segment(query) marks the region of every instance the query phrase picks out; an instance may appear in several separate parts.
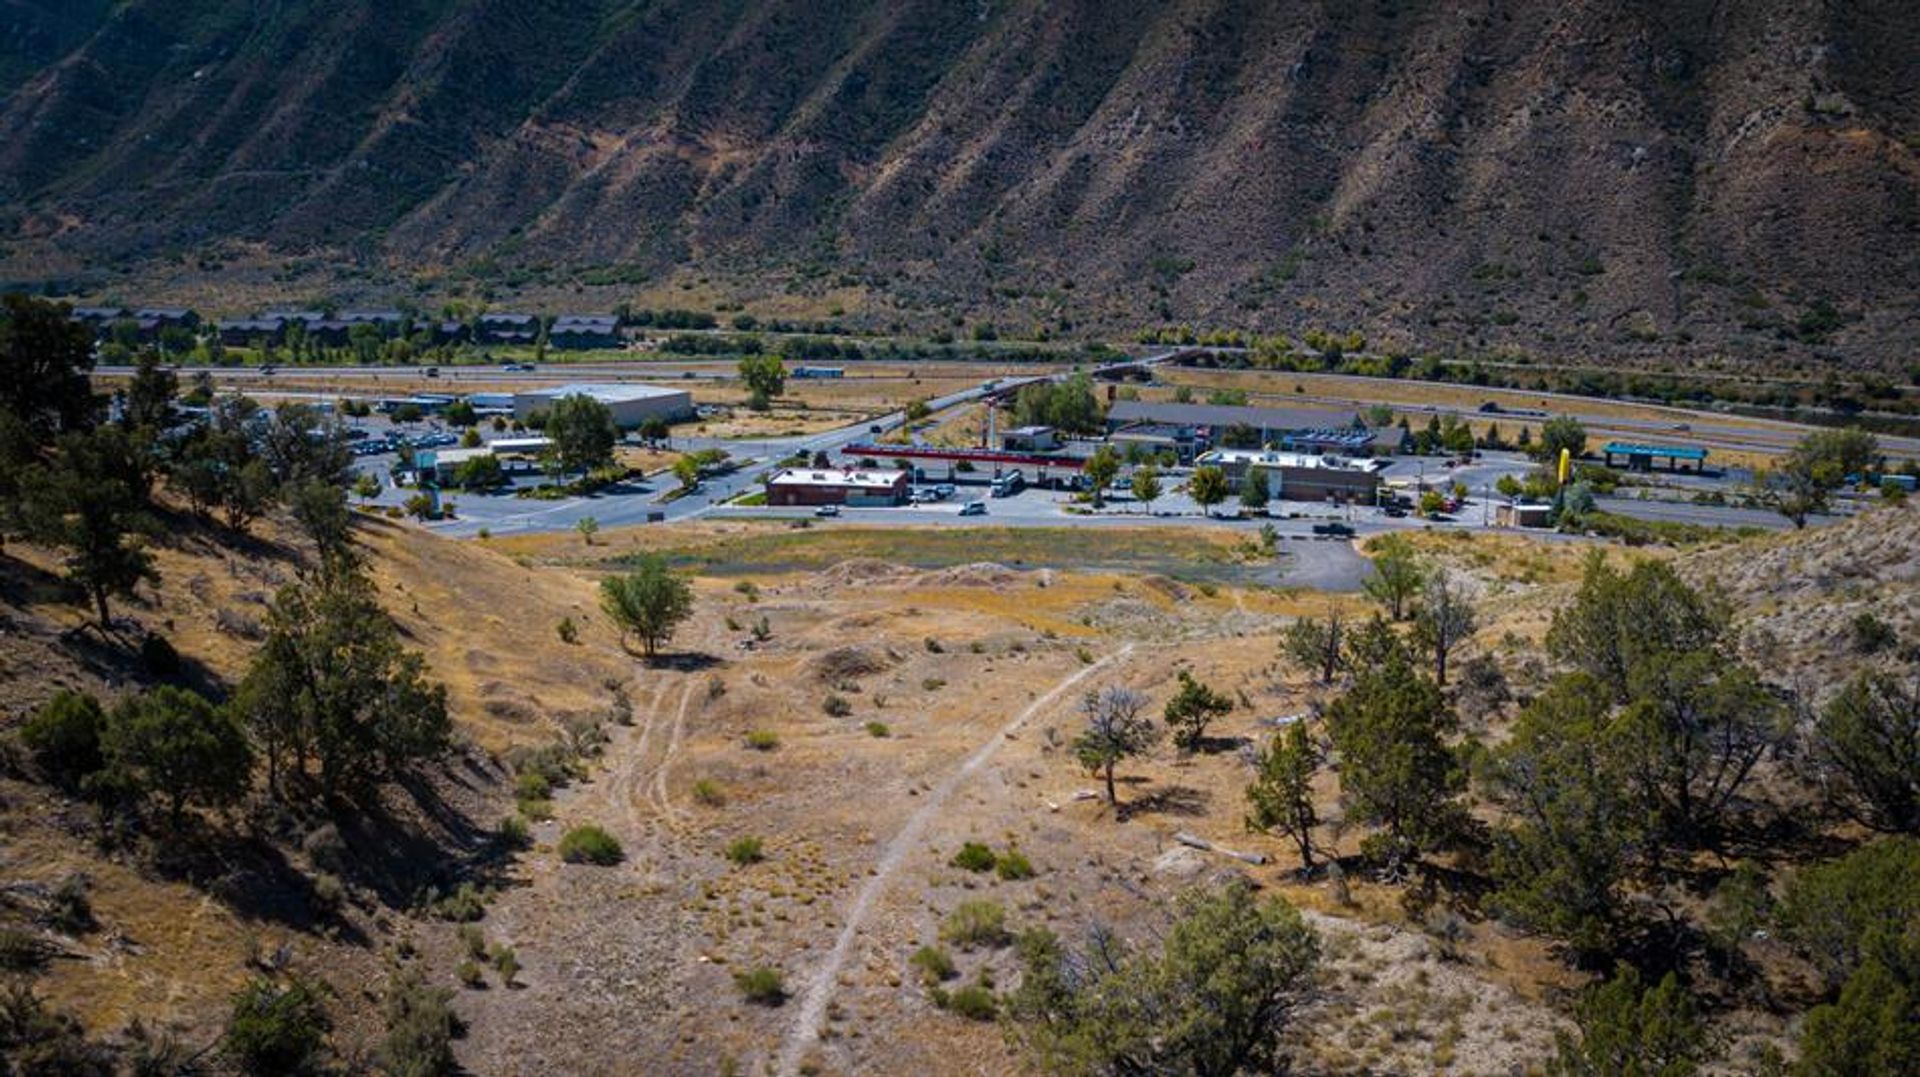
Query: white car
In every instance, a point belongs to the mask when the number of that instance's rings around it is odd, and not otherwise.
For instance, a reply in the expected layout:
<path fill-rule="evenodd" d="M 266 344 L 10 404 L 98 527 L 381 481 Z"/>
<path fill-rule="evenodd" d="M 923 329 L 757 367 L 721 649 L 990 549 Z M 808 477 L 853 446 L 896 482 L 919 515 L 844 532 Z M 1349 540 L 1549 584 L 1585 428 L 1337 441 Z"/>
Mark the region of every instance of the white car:
<path fill-rule="evenodd" d="M 817 507 L 814 512 L 815 517 L 836 517 L 840 515 L 840 506 L 835 504 L 825 504 Z"/>

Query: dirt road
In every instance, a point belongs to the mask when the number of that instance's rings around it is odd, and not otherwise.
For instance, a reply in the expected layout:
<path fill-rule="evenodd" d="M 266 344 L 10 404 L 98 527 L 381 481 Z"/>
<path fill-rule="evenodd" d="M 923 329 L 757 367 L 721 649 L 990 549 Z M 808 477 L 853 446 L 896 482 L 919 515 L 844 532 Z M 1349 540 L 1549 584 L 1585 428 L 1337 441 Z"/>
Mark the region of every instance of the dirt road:
<path fill-rule="evenodd" d="M 798 1074 L 808 1051 L 818 1043 L 820 1026 L 828 1010 L 839 975 L 870 912 L 949 797 L 972 776 L 988 764 L 1008 738 L 1082 680 L 1132 653 L 1133 644 L 1128 644 L 1116 652 L 1086 666 L 1056 684 L 985 741 L 954 772 L 933 789 L 885 847 L 879 860 L 847 911 L 833 948 L 813 973 L 805 988 L 779 1060 L 779 1072 L 788 1077 Z"/>

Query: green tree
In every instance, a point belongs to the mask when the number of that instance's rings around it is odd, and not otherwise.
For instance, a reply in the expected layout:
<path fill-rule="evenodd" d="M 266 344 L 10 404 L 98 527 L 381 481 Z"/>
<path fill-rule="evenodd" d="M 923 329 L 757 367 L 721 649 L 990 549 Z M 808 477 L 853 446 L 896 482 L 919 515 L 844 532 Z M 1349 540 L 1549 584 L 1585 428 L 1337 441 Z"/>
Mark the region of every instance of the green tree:
<path fill-rule="evenodd" d="M 344 492 L 340 487 L 321 480 L 305 480 L 289 485 L 283 493 L 292 517 L 323 559 L 342 557 L 350 555 L 351 519 Z"/>
<path fill-rule="evenodd" d="M 138 449 L 126 432 L 116 427 L 104 427 L 60 436 L 53 460 L 30 469 L 21 479 L 21 513 L 27 534 L 38 542 L 64 550 L 66 577 L 88 595 L 103 631 L 111 626 L 109 598 L 131 594 L 139 582 L 159 579 L 152 558 L 140 540 L 156 530 L 143 490 Z"/>
<path fill-rule="evenodd" d="M 1188 483 L 1188 491 L 1193 500 L 1202 507 L 1204 513 L 1210 516 L 1213 506 L 1224 501 L 1229 493 L 1227 477 L 1220 468 L 1208 464 L 1196 468 Z"/>
<path fill-rule="evenodd" d="M 682 455 L 675 460 L 672 470 L 682 490 L 691 491 L 697 486 L 700 480 L 700 467 L 697 461 L 690 455 Z"/>
<path fill-rule="evenodd" d="M 1144 694 L 1120 685 L 1109 685 L 1084 695 L 1080 708 L 1086 726 L 1073 743 L 1075 758 L 1091 773 L 1104 774 L 1108 804 L 1118 807 L 1114 775 L 1117 764 L 1125 759 L 1144 753 L 1159 739 L 1158 728 L 1143 713 L 1148 701 Z"/>
<path fill-rule="evenodd" d="M 1013 420 L 1016 425 L 1048 425 L 1070 434 L 1097 434 L 1103 427 L 1103 413 L 1090 376 L 1084 373 L 1076 373 L 1058 382 L 1044 380 L 1032 382 L 1022 386 L 1014 398 Z"/>
<path fill-rule="evenodd" d="M 150 349 L 139 354 L 134 375 L 130 382 L 124 398 L 123 422 L 129 429 L 159 431 L 170 425 L 172 414 L 172 401 L 178 390 L 178 377 L 160 364 L 160 354 Z"/>
<path fill-rule="evenodd" d="M 177 830 L 187 805 L 218 807 L 236 802 L 246 791 L 252 768 L 252 751 L 239 724 L 195 692 L 171 686 L 163 686 L 125 700 L 113 711 L 102 732 L 101 745 L 105 766 L 100 776 L 105 788 L 129 797 L 156 796 L 164 803 L 172 826 Z"/>
<path fill-rule="evenodd" d="M 656 444 L 670 437 L 670 427 L 664 419 L 658 416 L 649 416 L 639 425 L 638 432 L 641 438 L 651 444 Z"/>
<path fill-rule="evenodd" d="M 1444 688 L 1447 682 L 1448 658 L 1461 642 L 1471 637 L 1476 628 L 1477 619 L 1471 599 L 1463 582 L 1445 569 L 1438 569 L 1426 575 L 1421 585 L 1421 600 L 1414 619 L 1414 641 L 1433 658 L 1435 682 Z"/>
<path fill-rule="evenodd" d="M 398 629 L 380 606 L 370 580 L 352 563 L 332 562 L 314 576 L 281 589 L 268 614 L 268 634 L 231 705 L 259 739 L 268 762 L 269 789 L 281 796 L 288 774 L 304 778 L 311 762 L 318 764 L 322 795 L 360 794 L 377 781 L 445 750 L 451 731 L 444 686 L 427 681 L 423 656 L 402 647 Z"/>
<path fill-rule="evenodd" d="M 1800 1040 L 1800 1059 L 1793 1072 L 1807 1077 L 1867 1077 L 1920 1072 L 1920 993 L 1912 982 L 1905 982 L 1878 960 L 1870 959 L 1849 979 L 1834 1002 L 1814 1007 L 1806 1016 Z"/>
<path fill-rule="evenodd" d="M 1814 763 L 1836 805 L 1852 819 L 1877 831 L 1912 834 L 1920 833 L 1920 687 L 1886 672 L 1866 672 L 1855 677 L 1827 706 L 1817 720 L 1813 733 Z"/>
<path fill-rule="evenodd" d="M 70 791 L 78 790 L 86 778 L 98 771 L 105 764 L 100 741 L 107 718 L 98 701 L 89 694 L 63 689 L 30 716 L 21 726 L 21 738 L 40 770 L 51 780 Z"/>
<path fill-rule="evenodd" d="M 1106 489 L 1112 484 L 1120 469 L 1120 458 L 1110 446 L 1103 444 L 1086 460 L 1083 471 L 1091 492 L 1093 506 L 1097 509 L 1104 505 L 1103 495 Z"/>
<path fill-rule="evenodd" d="M 573 394 L 556 401 L 548 413 L 544 432 L 552 441 L 551 451 L 559 467 L 566 471 L 583 473 L 611 463 L 618 434 L 610 409 L 604 404 L 585 394 Z"/>
<path fill-rule="evenodd" d="M 1266 475 L 1260 470 L 1250 468 L 1242 483 L 1240 499 L 1241 506 L 1248 511 L 1257 515 L 1266 509 L 1270 497 Z"/>
<path fill-rule="evenodd" d="M 1461 810 L 1456 798 L 1466 783 L 1459 760 L 1443 739 L 1452 731 L 1456 720 L 1437 684 L 1415 670 L 1403 647 L 1393 647 L 1379 663 L 1354 666 L 1358 672 L 1353 687 L 1330 705 L 1327 713 L 1331 738 L 1340 762 L 1340 784 L 1353 820 L 1383 828 L 1363 843 L 1363 850 L 1394 877 L 1412 859 L 1450 839 L 1457 831 Z"/>
<path fill-rule="evenodd" d="M 351 469 L 351 455 L 347 448 L 344 431 L 337 421 L 309 404 L 283 403 L 274 408 L 254 439 L 260 459 L 266 463 L 276 484 L 286 487 L 315 481 L 344 487 Z"/>
<path fill-rule="evenodd" d="M 490 454 L 470 458 L 461 462 L 454 470 L 454 484 L 465 490 L 488 490 L 499 486 L 506 481 L 505 473 L 498 457 Z"/>
<path fill-rule="evenodd" d="M 293 1077 L 321 1072 L 327 1037 L 333 1027 L 318 989 L 306 980 L 296 978 L 283 983 L 257 977 L 236 995 L 223 1039 L 223 1047 L 242 1072 L 263 1077 Z"/>
<path fill-rule="evenodd" d="M 779 355 L 761 354 L 744 356 L 739 362 L 738 372 L 749 393 L 749 408 L 760 411 L 767 410 L 771 405 L 771 401 L 783 391 L 787 374 L 786 368 Z"/>
<path fill-rule="evenodd" d="M 1611 980 L 1588 991 L 1576 1006 L 1575 1019 L 1581 1032 L 1577 1039 L 1560 1034 L 1556 1056 L 1547 1069 L 1555 1077 L 1685 1077 L 1696 1072 L 1708 1053 L 1707 1036 L 1691 997 L 1674 974 L 1668 973 L 1657 986 L 1646 990 L 1636 969 L 1623 964 Z"/>
<path fill-rule="evenodd" d="M 96 406 L 88 376 L 93 366 L 93 336 L 87 327 L 69 319 L 69 307 L 16 293 L 8 293 L 0 301 L 0 410 L 11 412 L 43 438 L 54 432 L 78 429 L 89 423 Z"/>
<path fill-rule="evenodd" d="M 1282 656 L 1298 669 L 1315 674 L 1321 683 L 1330 684 L 1344 665 L 1344 617 L 1339 608 L 1330 604 L 1325 621 L 1309 617 L 1296 618 L 1281 634 L 1280 647 Z"/>
<path fill-rule="evenodd" d="M 1319 764 L 1319 753 L 1307 733 L 1303 721 L 1294 721 L 1271 740 L 1256 761 L 1256 778 L 1246 787 L 1245 794 L 1250 806 L 1244 822 L 1250 831 L 1265 833 L 1277 830 L 1294 841 L 1298 850 L 1303 874 L 1313 870 L 1313 837 L 1318 819 L 1313 797 L 1312 781 Z"/>
<path fill-rule="evenodd" d="M 1428 573 L 1424 562 L 1408 539 L 1398 534 L 1386 534 L 1369 543 L 1373 572 L 1362 584 L 1366 593 L 1386 608 L 1393 621 L 1403 620 L 1409 611 L 1411 601 L 1424 586 Z"/>
<path fill-rule="evenodd" d="M 1791 520 L 1796 527 L 1803 527 L 1810 515 L 1825 512 L 1830 505 L 1831 495 L 1852 477 L 1856 480 L 1864 476 L 1879 458 L 1879 446 L 1874 436 L 1857 428 L 1816 430 L 1803 438 L 1763 480 L 1763 487 L 1776 510 Z"/>
<path fill-rule="evenodd" d="M 1620 714 L 1618 744 L 1634 777 L 1643 811 L 1658 822 L 1663 841 L 1680 849 L 1716 842 L 1737 797 L 1761 759 L 1788 736 L 1792 722 L 1782 702 L 1745 665 L 1711 653 L 1697 651 L 1664 655 L 1661 660 L 1637 664 L 1630 680 L 1631 703 Z"/>
<path fill-rule="evenodd" d="M 624 575 L 608 577 L 601 582 L 601 607 L 620 630 L 623 648 L 628 635 L 638 635 L 647 658 L 655 657 L 659 647 L 670 641 L 679 624 L 692 615 L 693 591 L 685 579 L 671 571 L 664 558 L 648 553 L 637 560 L 634 570 Z"/>
<path fill-rule="evenodd" d="M 585 516 L 576 521 L 575 529 L 581 536 L 584 544 L 591 546 L 599 529 L 599 523 L 596 517 L 590 516 Z"/>
<path fill-rule="evenodd" d="M 1172 731 L 1176 745 L 1184 751 L 1198 751 L 1205 742 L 1205 731 L 1212 721 L 1230 712 L 1234 705 L 1231 699 L 1192 677 L 1188 671 L 1182 670 L 1178 676 L 1179 689 L 1164 707 L 1163 718 Z"/>
<path fill-rule="evenodd" d="M 1496 833 L 1492 866 L 1497 888 L 1493 903 L 1506 920 L 1566 941 L 1584 961 L 1614 953 L 1627 921 L 1626 886 L 1647 839 L 1642 815 L 1632 796 L 1623 757 L 1613 750 L 1610 708 L 1604 687 L 1589 674 L 1576 672 L 1559 676 L 1523 710 L 1510 739 L 1492 751 L 1482 778 L 1487 791 L 1512 821 Z"/>
<path fill-rule="evenodd" d="M 1784 936 L 1823 974 L 1829 987 L 1837 988 L 1871 962 L 1880 964 L 1908 985 L 1920 984 L 1920 934 L 1913 927 L 1920 922 L 1920 839 L 1898 835 L 1879 839 L 1836 860 L 1803 870 L 1789 883 L 1781 904 L 1780 921 Z"/>
<path fill-rule="evenodd" d="M 478 424 L 478 416 L 474 407 L 470 402 L 464 399 L 459 399 L 448 405 L 444 412 L 444 416 L 448 424 L 455 427 L 472 428 Z"/>
<path fill-rule="evenodd" d="M 1139 467 L 1133 474 L 1131 489 L 1133 497 L 1143 505 L 1150 515 L 1153 502 L 1159 498 L 1163 492 L 1158 470 L 1150 465 Z"/>
<path fill-rule="evenodd" d="M 1136 950 L 1110 936 L 1100 935 L 1084 954 L 1070 954 L 1049 930 L 1028 932 L 1019 942 L 1023 982 L 1006 1000 L 1014 1037 L 1046 1073 L 1187 1074 L 1215 1077 L 1285 1071 L 1283 1039 L 1298 1008 L 1311 997 L 1319 953 L 1318 937 L 1294 908 L 1278 898 L 1258 898 L 1247 881 L 1236 881 L 1216 889 L 1190 891 L 1180 897 L 1177 916 L 1158 951 Z"/>
<path fill-rule="evenodd" d="M 1583 455 L 1586 446 L 1587 434 L 1585 427 L 1576 417 L 1562 415 L 1551 418 L 1542 425 L 1537 455 L 1551 467 L 1556 467 L 1562 449 L 1566 450 L 1575 460 Z"/>
<path fill-rule="evenodd" d="M 1694 590 L 1665 561 L 1638 561 L 1626 575 L 1615 571 L 1599 549 L 1589 554 L 1580 587 L 1572 601 L 1556 608 L 1546 639 L 1549 656 L 1595 675 L 1618 702 L 1629 698 L 1631 671 L 1643 663 L 1664 661 L 1670 654 L 1719 651 L 1729 611 L 1716 595 Z"/>
<path fill-rule="evenodd" d="M 368 501 L 378 497 L 381 491 L 381 485 L 379 479 L 371 473 L 361 473 L 354 481 L 353 490 L 356 496 Z"/>

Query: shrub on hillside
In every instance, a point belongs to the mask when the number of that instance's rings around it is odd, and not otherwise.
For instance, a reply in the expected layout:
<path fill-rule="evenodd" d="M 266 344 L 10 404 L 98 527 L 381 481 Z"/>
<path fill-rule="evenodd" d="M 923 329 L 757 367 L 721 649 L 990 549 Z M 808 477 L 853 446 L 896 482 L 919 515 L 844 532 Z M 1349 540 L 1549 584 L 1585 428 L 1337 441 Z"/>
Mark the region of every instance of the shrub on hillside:
<path fill-rule="evenodd" d="M 765 1006 L 778 1006 L 786 1000 L 786 993 L 783 976 L 778 970 L 767 967 L 757 967 L 750 970 L 743 970 L 733 974 L 736 987 L 747 1001 Z"/>
<path fill-rule="evenodd" d="M 1005 946 L 1010 938 L 1005 925 L 1005 911 L 1000 904 L 989 901 L 967 901 L 957 906 L 943 922 L 940 931 L 941 940 L 965 949 Z"/>
<path fill-rule="evenodd" d="M 577 827 L 567 832 L 562 838 L 558 847 L 561 858 L 566 862 L 610 866 L 620 863 L 623 858 L 623 851 L 618 841 L 600 827 L 590 824 Z"/>

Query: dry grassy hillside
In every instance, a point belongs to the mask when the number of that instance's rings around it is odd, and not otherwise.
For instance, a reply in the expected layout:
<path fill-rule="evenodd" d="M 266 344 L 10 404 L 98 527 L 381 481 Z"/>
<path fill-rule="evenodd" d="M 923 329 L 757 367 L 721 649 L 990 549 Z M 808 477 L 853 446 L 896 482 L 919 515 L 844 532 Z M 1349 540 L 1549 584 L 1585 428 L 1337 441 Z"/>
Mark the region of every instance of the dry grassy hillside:
<path fill-rule="evenodd" d="M 374 815 L 342 826 L 345 863 L 321 863 L 304 841 L 324 820 L 283 812 L 251 810 L 215 855 L 148 850 L 102 831 L 89 808 L 24 779 L 17 757 L 0 778 L 0 921 L 10 928 L 34 923 L 57 884 L 77 872 L 89 879 L 96 929 L 74 938 L 34 927 L 57 956 L 35 980 L 49 1001 L 78 1015 L 93 1035 L 116 1036 L 134 1019 L 179 1035 L 196 1048 L 216 1036 L 234 993 L 250 975 L 270 965 L 314 975 L 334 985 L 343 1043 L 370 1042 L 377 987 L 392 945 L 409 934 L 416 894 L 468 873 L 510 796 L 507 774 L 491 754 L 553 738 L 556 718 L 606 707 L 608 681 L 619 682 L 631 668 L 593 609 L 591 580 L 528 571 L 480 547 L 450 543 L 384 522 L 367 520 L 358 539 L 408 644 L 427 652 L 431 675 L 447 683 L 460 748 L 437 779 L 387 796 Z M 266 522 L 244 542 L 182 516 L 169 519 L 168 538 L 155 548 L 162 581 L 117 611 L 117 640 L 103 641 L 49 573 L 55 562 L 38 549 L 10 543 L 0 563 L 0 725 L 9 736 L 19 720 L 62 687 L 92 692 L 109 701 L 156 680 L 133 651 L 143 631 L 165 636 L 186 660 L 178 679 L 218 698 L 243 674 L 273 593 L 299 570 L 304 557 L 291 530 Z M 346 880 L 348 893 L 335 914 L 314 888 L 324 866 Z M 553 626 L 569 613 L 583 625 L 579 646 L 562 646 Z"/>
<path fill-rule="evenodd" d="M 1688 572 L 1722 587 L 1746 632 L 1745 647 L 1785 679 L 1802 681 L 1822 691 L 1837 685 L 1851 669 L 1896 658 L 1893 646 L 1882 649 L 1863 639 L 1856 624 L 1867 617 L 1889 626 L 1900 640 L 1915 641 L 1920 624 L 1920 508 L 1907 502 L 1878 507 L 1846 523 L 1754 540 L 1732 549 L 1700 553 L 1682 562 Z"/>
<path fill-rule="evenodd" d="M 9 278 L 70 281 L 84 291 L 247 304 L 302 290 L 352 299 L 422 289 L 519 290 L 603 306 L 645 289 L 667 302 L 735 297 L 777 313 L 803 295 L 874 322 L 948 327 L 954 318 L 1063 331 L 1164 321 L 1359 328 L 1377 339 L 1587 355 L 1823 353 L 1863 364 L 1907 361 L 1920 222 L 1915 8 L 1893 0 L 1842 4 L 1685 2 L 1261 4 L 1198 0 L 1175 3 L 637 3 L 621 0 L 531 6 L 499 0 L 275 7 L 143 0 L 52 13 L 0 10 L 0 109 L 0 233 Z"/>

